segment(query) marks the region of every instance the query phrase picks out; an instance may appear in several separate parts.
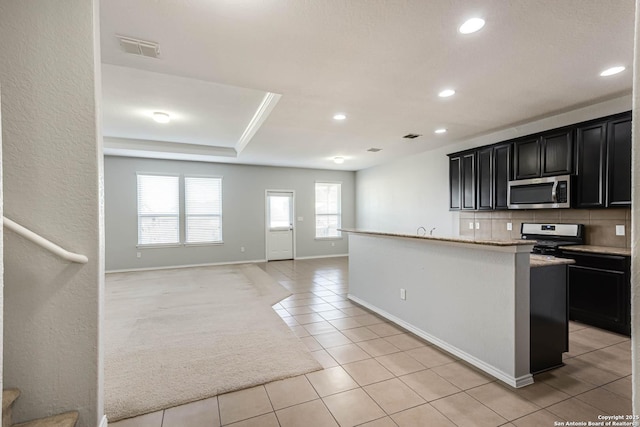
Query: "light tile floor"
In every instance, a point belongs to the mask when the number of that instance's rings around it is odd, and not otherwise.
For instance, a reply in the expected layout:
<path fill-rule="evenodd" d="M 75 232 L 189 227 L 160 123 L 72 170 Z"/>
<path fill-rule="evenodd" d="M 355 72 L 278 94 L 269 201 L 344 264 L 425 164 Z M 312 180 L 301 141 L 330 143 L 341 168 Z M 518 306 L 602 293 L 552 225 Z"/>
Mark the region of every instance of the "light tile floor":
<path fill-rule="evenodd" d="M 599 415 L 631 415 L 631 341 L 626 337 L 573 322 L 570 326 L 570 352 L 564 355 L 566 366 L 535 376 L 535 384 L 519 389 L 514 389 L 376 316 L 347 300 L 348 280 L 348 258 L 272 262 L 259 265 L 294 294 L 273 307 L 308 347 L 325 369 L 320 371 L 235 392 L 110 424 L 114 427 L 205 427 L 214 426 L 255 427 L 392 426 L 553 426 L 555 421 L 596 421 Z"/>

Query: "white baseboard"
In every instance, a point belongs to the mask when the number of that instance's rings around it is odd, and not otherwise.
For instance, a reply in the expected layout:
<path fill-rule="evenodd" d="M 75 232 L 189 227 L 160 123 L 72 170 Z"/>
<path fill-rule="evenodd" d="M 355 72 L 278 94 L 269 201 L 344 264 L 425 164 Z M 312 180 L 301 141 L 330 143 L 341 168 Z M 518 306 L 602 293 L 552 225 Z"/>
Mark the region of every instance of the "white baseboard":
<path fill-rule="evenodd" d="M 108 427 L 108 421 L 106 415 L 103 415 L 103 417 L 99 425 L 99 427 Z"/>
<path fill-rule="evenodd" d="M 299 260 L 316 259 L 327 258 L 344 257 L 348 257 L 348 253 L 344 254 L 336 254 L 328 255 L 312 256 L 300 257 L 296 257 L 295 260 Z"/>
<path fill-rule="evenodd" d="M 133 268 L 129 269 L 109 270 L 105 272 L 106 274 L 115 273 L 135 272 L 144 271 L 163 270 L 170 269 L 189 268 L 204 267 L 226 265 L 243 264 L 262 263 L 267 261 L 263 259 L 261 260 L 250 260 L 236 261 L 213 263 L 182 265 L 167 266 L 153 267 Z"/>
<path fill-rule="evenodd" d="M 368 303 L 348 293 L 348 299 L 357 303 L 418 336 L 446 351 L 473 365 L 496 378 L 515 388 L 519 388 L 533 383 L 533 377 L 530 373 L 519 377 L 514 377 L 497 368 L 434 336 L 379 308 Z"/>

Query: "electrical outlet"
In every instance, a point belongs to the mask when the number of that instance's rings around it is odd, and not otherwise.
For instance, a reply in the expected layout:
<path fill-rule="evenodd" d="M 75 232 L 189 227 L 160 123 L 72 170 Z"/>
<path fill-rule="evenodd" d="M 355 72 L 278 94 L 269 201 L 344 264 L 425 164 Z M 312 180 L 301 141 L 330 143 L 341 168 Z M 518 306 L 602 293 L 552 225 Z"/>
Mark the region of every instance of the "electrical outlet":
<path fill-rule="evenodd" d="M 296 219 L 300 222 L 304 221 L 303 220 L 303 217 L 301 216 L 300 216 Z"/>
<path fill-rule="evenodd" d="M 406 300 L 406 289 L 402 288 L 400 290 L 400 297 L 402 300 Z"/>
<path fill-rule="evenodd" d="M 475 223 L 475 228 L 476 230 L 480 229 L 480 223 L 478 222 Z"/>
<path fill-rule="evenodd" d="M 624 236 L 625 234 L 625 226 L 623 225 L 616 225 L 616 236 Z"/>
<path fill-rule="evenodd" d="M 240 249 L 241 252 L 245 252 L 245 248 L 243 245 Z"/>
<path fill-rule="evenodd" d="M 507 231 L 512 231 L 513 227 L 511 226 L 514 225 L 510 222 L 508 222 L 506 226 L 507 227 Z"/>
<path fill-rule="evenodd" d="M 331 242 L 331 246 L 334 247 L 335 247 L 335 242 Z"/>
<path fill-rule="evenodd" d="M 473 222 L 469 222 L 469 229 L 473 230 L 474 229 L 474 225 Z"/>
<path fill-rule="evenodd" d="M 137 252 L 136 254 L 137 258 L 141 258 L 141 252 Z"/>

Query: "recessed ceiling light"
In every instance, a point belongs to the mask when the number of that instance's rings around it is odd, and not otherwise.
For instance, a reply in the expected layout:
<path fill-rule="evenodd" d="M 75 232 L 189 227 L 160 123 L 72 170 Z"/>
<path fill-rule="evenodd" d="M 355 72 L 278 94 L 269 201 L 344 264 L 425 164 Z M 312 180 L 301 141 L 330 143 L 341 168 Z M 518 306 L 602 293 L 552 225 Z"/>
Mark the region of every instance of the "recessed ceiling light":
<path fill-rule="evenodd" d="M 333 117 L 334 120 L 344 120 L 346 119 L 346 115 L 342 113 L 337 113 L 339 114 L 335 114 Z"/>
<path fill-rule="evenodd" d="M 342 157 L 336 157 L 332 160 L 334 160 L 334 163 L 339 164 L 345 163 L 343 162 L 346 160 Z"/>
<path fill-rule="evenodd" d="M 162 112 L 154 112 L 152 115 L 153 120 L 159 123 L 169 123 L 171 119 L 169 114 Z"/>
<path fill-rule="evenodd" d="M 438 96 L 441 97 L 449 97 L 455 94 L 456 93 L 455 90 L 451 89 L 446 89 L 439 92 Z"/>
<path fill-rule="evenodd" d="M 441 129 L 437 129 L 433 132 L 437 134 L 442 134 L 447 132 L 447 129 L 445 128 L 439 128 Z"/>
<path fill-rule="evenodd" d="M 616 67 L 612 67 L 605 70 L 600 73 L 600 76 L 604 77 L 614 75 L 619 73 L 625 70 L 625 66 L 614 66 Z"/>
<path fill-rule="evenodd" d="M 478 18 L 471 18 L 466 21 L 459 27 L 458 31 L 463 34 L 469 34 L 478 31 L 484 27 L 485 23 L 484 19 Z"/>

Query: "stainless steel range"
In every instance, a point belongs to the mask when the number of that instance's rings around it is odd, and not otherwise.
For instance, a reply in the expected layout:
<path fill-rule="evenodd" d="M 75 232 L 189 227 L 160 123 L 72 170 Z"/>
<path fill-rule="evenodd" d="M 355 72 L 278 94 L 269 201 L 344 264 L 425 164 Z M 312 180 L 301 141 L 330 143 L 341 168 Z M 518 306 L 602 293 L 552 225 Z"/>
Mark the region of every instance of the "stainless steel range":
<path fill-rule="evenodd" d="M 533 248 L 532 253 L 548 255 L 557 255 L 560 253 L 559 246 L 580 245 L 584 244 L 584 224 L 560 224 L 538 223 L 522 223 L 521 228 L 521 238 L 527 240 L 536 240 L 536 244 Z"/>

